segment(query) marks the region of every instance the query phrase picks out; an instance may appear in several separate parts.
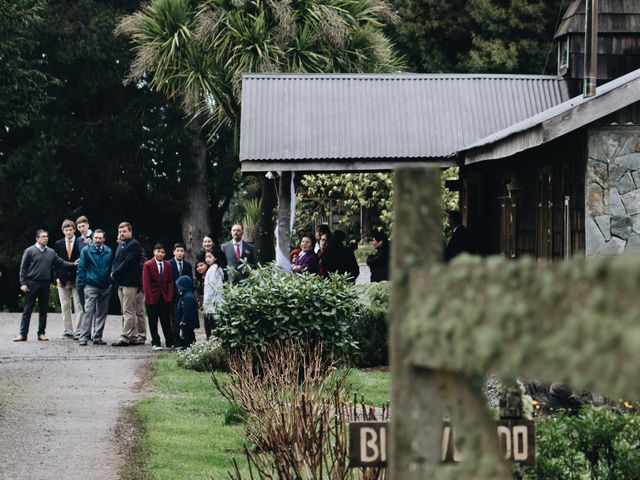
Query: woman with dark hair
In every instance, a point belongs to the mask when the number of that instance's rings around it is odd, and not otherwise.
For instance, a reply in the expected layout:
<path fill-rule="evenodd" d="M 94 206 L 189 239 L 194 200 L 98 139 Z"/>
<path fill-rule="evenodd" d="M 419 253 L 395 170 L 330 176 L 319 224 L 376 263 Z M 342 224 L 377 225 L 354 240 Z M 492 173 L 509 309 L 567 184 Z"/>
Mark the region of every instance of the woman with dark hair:
<path fill-rule="evenodd" d="M 203 299 L 204 293 L 204 281 L 208 266 L 205 260 L 201 259 L 196 260 L 195 271 L 196 269 L 195 276 L 194 288 L 196 295 L 197 301 L 199 306 L 202 306 Z"/>
<path fill-rule="evenodd" d="M 204 323 L 206 339 L 210 338 L 213 329 L 215 328 L 214 315 L 217 309 L 223 303 L 223 287 L 225 279 L 224 270 L 224 265 L 226 265 L 226 258 L 221 249 L 213 249 L 213 251 L 205 253 L 205 260 L 208 266 L 204 282 L 204 293 L 202 305 L 202 310 L 204 317 Z"/>
<path fill-rule="evenodd" d="M 205 259 L 205 255 L 207 252 L 211 252 L 217 247 L 217 243 L 214 238 L 211 234 L 207 234 L 203 237 L 202 244 L 202 249 L 197 255 L 196 259 L 204 261 Z"/>
<path fill-rule="evenodd" d="M 300 243 L 300 253 L 293 259 L 292 266 L 292 272 L 297 274 L 308 273 L 317 274 L 318 268 L 318 258 L 314 252 L 315 238 L 310 234 L 303 234 Z"/>
<path fill-rule="evenodd" d="M 376 251 L 375 253 L 368 256 L 366 262 L 370 269 L 371 273 L 371 282 L 377 282 L 389 280 L 389 270 L 390 248 L 388 237 L 383 231 L 378 231 L 373 234 L 373 239 L 372 244 Z"/>
<path fill-rule="evenodd" d="M 336 230 L 332 234 L 327 247 L 322 257 L 325 274 L 327 275 L 331 273 L 348 274 L 352 283 L 354 283 L 359 275 L 359 266 L 352 250 L 346 246 L 346 234 L 341 230 Z"/>
<path fill-rule="evenodd" d="M 319 241 L 319 248 L 316 249 L 316 256 L 317 254 L 319 264 L 318 269 L 318 275 L 322 276 L 326 276 L 325 265 L 324 267 L 323 257 L 325 253 L 329 243 L 331 236 L 331 232 L 326 232 L 321 234 Z"/>

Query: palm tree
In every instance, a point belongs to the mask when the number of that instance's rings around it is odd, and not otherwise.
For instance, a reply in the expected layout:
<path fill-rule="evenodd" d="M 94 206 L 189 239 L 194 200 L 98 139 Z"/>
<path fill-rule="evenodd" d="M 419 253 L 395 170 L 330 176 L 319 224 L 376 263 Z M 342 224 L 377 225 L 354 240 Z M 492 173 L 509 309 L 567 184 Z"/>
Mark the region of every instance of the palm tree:
<path fill-rule="evenodd" d="M 207 146 L 195 141 L 204 139 L 204 129 L 209 128 L 209 140 L 215 140 L 215 133 L 220 126 L 227 125 L 235 132 L 234 150 L 239 130 L 241 74 L 247 72 L 295 72 L 304 73 L 355 72 L 388 72 L 401 70 L 403 63 L 382 31 L 385 25 L 396 20 L 395 11 L 383 0 L 152 0 L 139 11 L 121 20 L 115 33 L 129 35 L 135 55 L 128 78 L 131 82 L 146 79 L 151 87 L 180 102 L 190 118 L 194 133 L 194 158 L 198 166 L 202 156 L 198 152 Z M 274 205 L 263 196 L 263 218 L 269 218 Z M 197 215 L 192 215 L 187 221 L 196 221 Z M 199 173 L 207 169 L 196 168 Z"/>

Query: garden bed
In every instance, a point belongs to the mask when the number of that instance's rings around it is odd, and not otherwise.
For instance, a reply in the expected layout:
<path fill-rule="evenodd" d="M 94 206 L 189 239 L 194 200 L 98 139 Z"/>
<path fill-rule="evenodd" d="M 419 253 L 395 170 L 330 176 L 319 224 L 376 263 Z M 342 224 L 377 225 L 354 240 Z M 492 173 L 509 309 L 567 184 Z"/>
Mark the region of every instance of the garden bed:
<path fill-rule="evenodd" d="M 229 404 L 214 387 L 209 373 L 185 370 L 177 366 L 175 355 L 161 354 L 153 362 L 151 385 L 155 394 L 137 404 L 136 411 L 143 423 L 144 432 L 141 445 L 144 458 L 144 468 L 150 478 L 161 480 L 188 479 L 226 479 L 234 458 L 242 468 L 246 463 L 242 448 L 245 442 L 242 425 L 225 425 L 225 416 L 229 410 Z M 353 370 L 348 380 L 359 397 L 363 396 L 367 404 L 379 406 L 389 401 L 389 372 Z"/>

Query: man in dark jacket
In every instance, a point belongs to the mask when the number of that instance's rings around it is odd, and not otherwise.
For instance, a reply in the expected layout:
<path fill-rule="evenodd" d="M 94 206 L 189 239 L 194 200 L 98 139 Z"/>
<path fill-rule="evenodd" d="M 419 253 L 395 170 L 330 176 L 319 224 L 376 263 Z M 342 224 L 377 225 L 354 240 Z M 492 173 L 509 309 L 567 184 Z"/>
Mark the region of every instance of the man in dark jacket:
<path fill-rule="evenodd" d="M 82 251 L 78 267 L 77 278 L 78 288 L 83 288 L 85 293 L 85 309 L 80 330 L 79 345 L 86 346 L 88 340 L 92 337 L 94 345 L 105 345 L 102 336 L 108 311 L 111 288 L 111 280 L 110 276 L 113 254 L 110 248 L 104 244 L 106 233 L 98 228 L 93 234 L 93 243 L 87 245 Z"/>
<path fill-rule="evenodd" d="M 466 227 L 462 223 L 462 216 L 461 211 L 453 210 L 448 212 L 448 216 L 447 221 L 449 226 L 452 230 L 452 234 L 444 252 L 444 261 L 448 262 L 458 255 L 464 252 L 470 252 L 470 241 Z"/>
<path fill-rule="evenodd" d="M 196 300 L 193 294 L 193 279 L 184 275 L 177 279 L 176 286 L 179 293 L 178 308 L 178 314 L 174 321 L 174 328 L 179 328 L 182 333 L 182 339 L 180 347 L 185 349 L 195 342 L 195 335 L 194 330 L 199 327 L 198 308 Z"/>
<path fill-rule="evenodd" d="M 112 267 L 111 277 L 116 283 L 123 316 L 123 326 L 120 339 L 111 346 L 128 346 L 144 343 L 139 337 L 136 312 L 136 298 L 141 286 L 142 269 L 141 264 L 141 247 L 138 241 L 133 238 L 131 225 L 127 222 L 122 222 L 118 227 L 118 235 L 119 243 L 116 250 Z"/>
<path fill-rule="evenodd" d="M 350 283 L 355 283 L 359 273 L 359 266 L 354 253 L 351 249 L 347 247 L 346 242 L 347 238 L 346 233 L 341 230 L 337 230 L 332 234 L 325 252 L 322 258 L 326 276 L 331 273 L 348 274 Z"/>
<path fill-rule="evenodd" d="M 373 254 L 368 256 L 366 262 L 370 269 L 371 275 L 370 282 L 379 282 L 389 280 L 389 271 L 390 247 L 388 237 L 383 231 L 378 231 L 373 234 L 373 246 L 377 251 Z"/>
<path fill-rule="evenodd" d="M 38 341 L 47 341 L 46 326 L 49 295 L 49 286 L 51 282 L 53 267 L 70 269 L 75 268 L 75 263 L 66 261 L 57 256 L 53 249 L 47 247 L 48 239 L 48 232 L 44 230 L 37 230 L 36 235 L 36 244 L 25 249 L 20 266 L 20 290 L 26 294 L 25 303 L 20 326 L 20 334 L 13 340 L 17 342 L 27 341 L 31 315 L 37 298 L 39 309 Z"/>

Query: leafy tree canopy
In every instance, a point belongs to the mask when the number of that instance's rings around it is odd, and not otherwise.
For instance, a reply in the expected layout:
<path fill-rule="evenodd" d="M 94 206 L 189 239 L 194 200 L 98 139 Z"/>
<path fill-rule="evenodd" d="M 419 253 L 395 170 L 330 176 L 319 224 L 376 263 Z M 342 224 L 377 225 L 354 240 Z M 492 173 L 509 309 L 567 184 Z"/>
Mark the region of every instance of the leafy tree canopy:
<path fill-rule="evenodd" d="M 42 70 L 46 58 L 34 56 L 35 41 L 33 35 L 42 22 L 42 14 L 46 4 L 41 0 L 0 0 L 0 143 L 8 128 L 22 126 L 38 114 L 40 107 L 49 100 L 46 88 L 54 80 Z"/>
<path fill-rule="evenodd" d="M 554 73 L 555 57 L 551 52 L 553 35 L 559 18 L 567 4 L 567 0 L 394 0 L 401 21 L 392 28 L 391 34 L 401 52 L 405 54 L 409 65 L 419 72 L 476 72 L 499 73 L 529 73 L 533 74 Z"/>
<path fill-rule="evenodd" d="M 40 118 L 32 118 L 21 128 L 11 128 L 0 147 L 0 305 L 17 308 L 17 270 L 23 249 L 33 241 L 36 228 L 49 228 L 52 242 L 59 236 L 61 220 L 84 214 L 89 217 L 92 227 L 106 229 L 109 244 L 115 241 L 115 228 L 121 220 L 132 222 L 135 234 L 148 247 L 159 241 L 169 245 L 181 239 L 180 216 L 186 205 L 186 194 L 195 174 L 188 151 L 184 114 L 164 97 L 151 91 L 143 82 L 124 86 L 122 80 L 126 74 L 131 57 L 126 41 L 112 36 L 118 18 L 139 8 L 140 0 L 59 0 L 47 4 L 39 13 L 42 20 L 32 37 L 34 57 L 47 59 L 40 67 L 45 75 L 60 80 L 55 84 L 48 83 L 43 93 L 53 100 L 42 106 Z M 223 206 L 235 187 L 231 179 L 236 166 L 228 173 L 228 158 L 210 150 L 206 167 L 217 174 L 210 176 L 211 202 L 217 208 Z M 213 210 L 212 224 L 221 223 L 220 210 Z M 229 137 L 222 130 L 214 141 L 227 142 Z"/>

